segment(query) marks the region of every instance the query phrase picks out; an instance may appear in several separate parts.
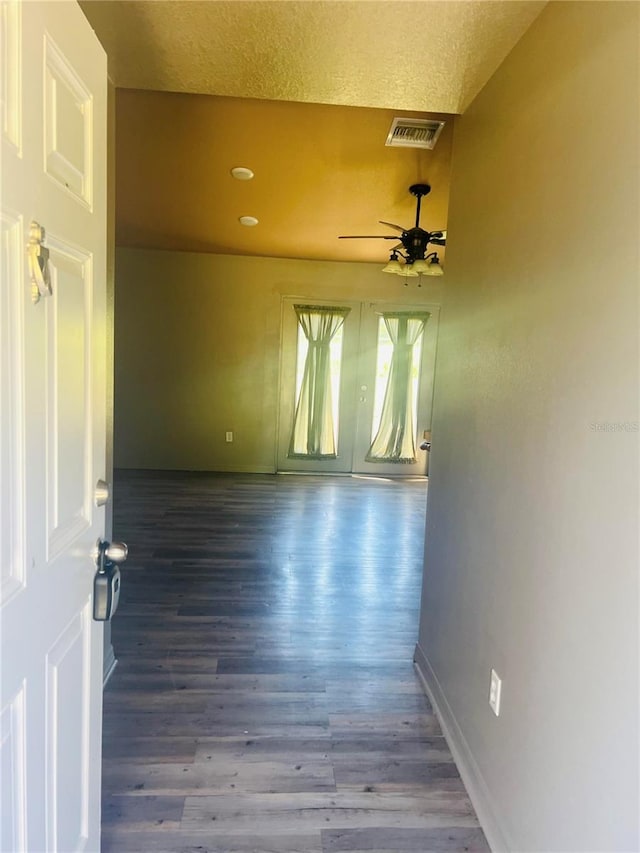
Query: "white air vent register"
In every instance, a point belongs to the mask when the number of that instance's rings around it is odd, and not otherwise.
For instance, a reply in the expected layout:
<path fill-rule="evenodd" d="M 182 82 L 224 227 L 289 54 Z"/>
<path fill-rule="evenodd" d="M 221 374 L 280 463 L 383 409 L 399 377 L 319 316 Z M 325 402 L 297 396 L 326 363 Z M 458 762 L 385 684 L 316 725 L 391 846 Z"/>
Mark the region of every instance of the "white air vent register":
<path fill-rule="evenodd" d="M 396 117 L 393 121 L 386 141 L 385 146 L 433 149 L 446 122 L 426 119 L 415 119 Z"/>

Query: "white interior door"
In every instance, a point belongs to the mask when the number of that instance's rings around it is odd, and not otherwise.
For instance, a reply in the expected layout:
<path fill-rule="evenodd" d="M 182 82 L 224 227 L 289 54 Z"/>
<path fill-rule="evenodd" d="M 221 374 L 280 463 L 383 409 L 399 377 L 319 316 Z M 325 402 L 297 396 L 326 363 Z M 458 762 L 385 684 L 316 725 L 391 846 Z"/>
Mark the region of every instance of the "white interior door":
<path fill-rule="evenodd" d="M 94 505 L 94 484 L 105 472 L 106 56 L 76 2 L 23 2 L 4 0 L 1 4 L 2 259 L 0 364 L 2 373 L 0 450 L 1 498 L 1 671 L 0 840 L 2 851 L 99 851 L 101 735 L 102 625 L 91 618 L 95 543 L 104 533 L 104 509 Z M 42 296 L 34 303 L 26 248 L 32 221 L 45 228 L 51 293 L 41 279 Z"/>

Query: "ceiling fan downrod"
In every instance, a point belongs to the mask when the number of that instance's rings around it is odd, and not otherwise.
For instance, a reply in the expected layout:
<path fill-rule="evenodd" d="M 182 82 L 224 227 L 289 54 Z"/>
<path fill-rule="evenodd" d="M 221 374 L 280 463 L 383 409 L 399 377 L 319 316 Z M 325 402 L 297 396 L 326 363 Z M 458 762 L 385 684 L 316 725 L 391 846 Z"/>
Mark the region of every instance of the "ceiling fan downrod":
<path fill-rule="evenodd" d="M 414 184 L 409 187 L 409 192 L 417 198 L 417 203 L 415 227 L 419 228 L 420 215 L 421 211 L 421 198 L 428 195 L 431 189 L 430 184 Z"/>

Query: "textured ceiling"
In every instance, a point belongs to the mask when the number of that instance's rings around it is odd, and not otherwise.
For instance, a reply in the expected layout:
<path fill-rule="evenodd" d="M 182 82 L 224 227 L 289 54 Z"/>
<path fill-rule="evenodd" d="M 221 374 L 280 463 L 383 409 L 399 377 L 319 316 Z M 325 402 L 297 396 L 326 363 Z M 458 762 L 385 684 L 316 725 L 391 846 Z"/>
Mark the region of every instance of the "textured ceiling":
<path fill-rule="evenodd" d="M 433 191 L 423 202 L 421 224 L 432 231 L 446 227 L 453 118 L 449 116 L 434 151 L 385 147 L 386 137 L 396 111 L 326 105 L 124 90 L 118 90 L 116 99 L 117 157 L 116 169 L 117 241 L 119 245 L 189 251 L 330 260 L 385 262 L 396 240 L 337 240 L 339 234 L 394 234 L 377 221 L 381 219 L 412 227 L 415 215 L 415 199 L 407 192 L 410 183 L 430 182 Z M 231 178 L 230 169 L 236 166 L 250 166 L 256 177 L 247 183 Z M 241 215 L 255 215 L 261 223 L 250 229 L 237 222 Z"/>
<path fill-rule="evenodd" d="M 446 128 L 433 152 L 384 147 L 392 117 L 463 112 L 546 3 L 521 0 L 284 0 L 117 0 L 81 0 L 81 5 L 108 53 L 110 75 L 117 87 L 117 242 L 122 245 L 192 251 L 334 260 L 385 261 L 393 241 L 338 241 L 338 234 L 390 234 L 377 220 L 383 219 L 411 227 L 416 203 L 407 191 L 410 183 L 427 182 L 434 188 L 423 204 L 422 226 L 432 230 L 446 228 L 453 117 L 448 114 Z M 257 176 L 244 184 L 229 177 L 231 167 L 250 166 Z M 237 222 L 240 215 L 255 215 L 261 224 L 246 229 Z"/>
<path fill-rule="evenodd" d="M 80 3 L 108 53 L 110 73 L 117 87 L 266 99 L 452 113 L 462 113 L 544 6 L 544 2 L 492 0 L 287 0 L 167 0 L 86 0 Z"/>

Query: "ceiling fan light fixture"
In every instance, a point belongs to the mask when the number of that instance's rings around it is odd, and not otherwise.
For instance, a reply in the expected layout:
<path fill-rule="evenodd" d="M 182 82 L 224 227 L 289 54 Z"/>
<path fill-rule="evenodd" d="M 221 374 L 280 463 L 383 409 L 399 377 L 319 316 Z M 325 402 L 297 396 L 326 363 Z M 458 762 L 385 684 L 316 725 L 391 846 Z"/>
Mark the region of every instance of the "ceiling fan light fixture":
<path fill-rule="evenodd" d="M 402 273 L 402 266 L 399 261 L 399 257 L 396 251 L 392 251 L 390 255 L 389 261 L 382 271 L 387 273 L 398 274 Z"/>
<path fill-rule="evenodd" d="M 428 274 L 429 264 L 426 260 L 422 258 L 418 258 L 413 262 L 412 266 L 414 271 L 419 274 Z"/>
<path fill-rule="evenodd" d="M 419 273 L 413 269 L 413 264 L 406 263 L 401 269 L 398 274 L 403 277 L 418 277 Z"/>
<path fill-rule="evenodd" d="M 444 274 L 442 266 L 440 264 L 438 256 L 434 255 L 430 260 L 426 270 L 424 272 L 425 275 L 436 276 L 441 276 Z"/>
<path fill-rule="evenodd" d="M 239 217 L 239 222 L 244 226 L 250 227 L 255 226 L 260 222 L 256 217 L 247 215 Z"/>

